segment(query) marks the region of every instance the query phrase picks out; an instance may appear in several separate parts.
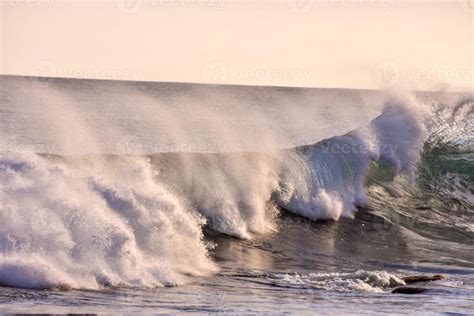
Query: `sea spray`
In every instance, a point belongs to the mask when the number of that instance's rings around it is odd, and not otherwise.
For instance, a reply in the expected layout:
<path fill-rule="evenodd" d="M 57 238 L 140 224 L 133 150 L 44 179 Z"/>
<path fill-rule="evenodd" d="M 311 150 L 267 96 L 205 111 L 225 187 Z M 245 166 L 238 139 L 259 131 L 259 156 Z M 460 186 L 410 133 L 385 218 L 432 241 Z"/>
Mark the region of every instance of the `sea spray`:
<path fill-rule="evenodd" d="M 413 177 L 415 168 L 421 152 L 425 137 L 424 116 L 419 114 L 419 109 L 424 106 L 411 97 L 395 96 L 386 102 L 381 115 L 374 119 L 369 126 L 355 130 L 345 135 L 331 138 L 316 144 L 298 149 L 305 162 L 302 166 L 301 174 L 308 174 L 304 180 L 308 182 L 303 183 L 286 178 L 291 184 L 284 185 L 287 189 L 292 188 L 292 198 L 282 206 L 295 213 L 313 219 L 337 219 L 342 216 L 347 217 L 352 217 L 358 206 L 364 205 L 366 201 L 364 182 L 370 161 L 379 161 L 387 164 L 394 169 L 395 174 L 400 173 Z"/>
<path fill-rule="evenodd" d="M 83 159 L 70 163 L 65 160 L 52 160 L 33 154 L 2 153 L 0 160 L 0 177 L 2 184 L 2 200 L 0 216 L 0 283 L 4 285 L 33 288 L 50 287 L 97 288 L 103 285 L 158 286 L 179 284 L 187 281 L 189 276 L 206 275 L 217 270 L 215 266 L 208 257 L 207 250 L 209 246 L 203 239 L 201 227 L 206 221 L 194 211 L 188 208 L 154 179 L 154 173 L 147 159 L 142 157 L 130 157 Z M 13 275 L 23 275 L 16 279 Z"/>

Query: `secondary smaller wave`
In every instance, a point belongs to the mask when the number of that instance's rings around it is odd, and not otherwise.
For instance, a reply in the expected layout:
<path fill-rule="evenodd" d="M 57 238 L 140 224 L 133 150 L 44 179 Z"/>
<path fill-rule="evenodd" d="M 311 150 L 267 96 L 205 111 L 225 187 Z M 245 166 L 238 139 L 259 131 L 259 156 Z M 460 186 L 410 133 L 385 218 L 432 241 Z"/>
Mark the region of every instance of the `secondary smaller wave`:
<path fill-rule="evenodd" d="M 383 292 L 384 290 L 398 286 L 405 285 L 405 282 L 398 275 L 384 271 L 370 271 L 361 270 L 351 273 L 310 273 L 306 274 L 294 273 L 271 273 L 266 276 L 266 280 L 276 286 L 281 287 L 287 287 L 305 289 L 316 289 L 343 292 L 350 292 L 354 291 L 363 292 Z"/>

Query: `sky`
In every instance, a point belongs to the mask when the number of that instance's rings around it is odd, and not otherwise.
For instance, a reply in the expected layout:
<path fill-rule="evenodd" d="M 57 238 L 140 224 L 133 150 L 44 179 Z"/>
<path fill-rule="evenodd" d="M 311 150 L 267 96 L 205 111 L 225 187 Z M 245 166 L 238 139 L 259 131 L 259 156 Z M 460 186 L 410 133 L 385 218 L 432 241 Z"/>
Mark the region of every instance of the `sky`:
<path fill-rule="evenodd" d="M 474 0 L 429 1 L 387 0 L 284 0 L 280 1 L 180 0 L 90 0 L 83 1 L 46 0 L 0 0 L 1 19 L 0 46 L 0 74 L 126 80 L 167 81 L 205 83 L 317 87 L 386 89 L 396 87 L 427 90 L 473 90 L 473 36 Z"/>

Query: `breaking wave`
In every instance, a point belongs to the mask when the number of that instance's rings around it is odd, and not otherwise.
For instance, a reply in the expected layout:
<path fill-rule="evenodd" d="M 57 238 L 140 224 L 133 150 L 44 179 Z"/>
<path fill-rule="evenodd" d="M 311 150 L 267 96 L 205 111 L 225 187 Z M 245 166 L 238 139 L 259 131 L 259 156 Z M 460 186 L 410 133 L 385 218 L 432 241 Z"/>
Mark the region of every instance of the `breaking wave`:
<path fill-rule="evenodd" d="M 23 146 L 4 146 L 0 154 L 1 205 L 0 218 L 0 285 L 33 288 L 99 288 L 105 285 L 156 287 L 186 283 L 191 277 L 210 275 L 218 270 L 208 252 L 214 246 L 203 236 L 203 226 L 224 234 L 246 239 L 275 230 L 275 221 L 281 209 L 315 220 L 353 217 L 358 208 L 379 202 L 371 185 L 403 180 L 408 187 L 436 183 L 426 177 L 434 176 L 435 167 L 425 168 L 441 155 L 434 149 L 447 142 L 433 142 L 434 130 L 440 130 L 440 123 L 433 124 L 433 117 L 450 112 L 448 127 L 459 121 L 472 121 L 473 103 L 465 100 L 452 107 L 428 104 L 413 95 L 388 97 L 379 114 L 364 126 L 307 145 L 290 148 L 271 147 L 262 151 L 251 150 L 216 152 L 156 152 L 145 154 L 77 154 L 81 144 L 97 143 L 97 136 L 87 126 L 80 111 L 73 114 L 59 104 L 53 107 L 71 120 L 56 122 L 50 113 L 41 116 L 54 121 L 53 127 L 60 137 L 65 137 L 61 133 L 72 129 L 71 137 L 84 137 L 82 142 L 76 143 L 72 152 L 34 152 L 15 149 Z M 472 179 L 458 170 L 437 173 L 438 192 L 444 192 L 466 207 L 472 206 Z M 272 278 L 277 282 L 309 283 L 315 286 L 333 286 L 317 276 L 288 276 Z M 372 286 L 357 281 L 360 275 L 350 276 L 340 275 L 341 282 L 352 288 Z M 458 139 L 450 148 L 463 148 L 461 153 L 466 154 L 472 134 L 472 130 Z M 377 283 L 392 282 L 393 277 L 378 274 L 366 277 Z M 225 126 L 226 140 L 237 139 L 239 130 Z M 264 135 L 265 142 L 279 138 L 278 132 Z M 10 100 L 4 98 L 1 104 L 6 114 Z M 221 117 L 208 109 L 204 113 L 216 116 L 215 122 Z"/>

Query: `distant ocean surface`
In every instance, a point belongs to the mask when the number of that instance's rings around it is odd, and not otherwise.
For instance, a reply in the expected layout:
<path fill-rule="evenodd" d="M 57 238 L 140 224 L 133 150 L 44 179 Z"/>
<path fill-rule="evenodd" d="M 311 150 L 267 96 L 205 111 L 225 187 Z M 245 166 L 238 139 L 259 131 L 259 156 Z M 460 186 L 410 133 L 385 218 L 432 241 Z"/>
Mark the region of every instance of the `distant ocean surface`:
<path fill-rule="evenodd" d="M 290 88 L 111 81 L 0 76 L 0 313 L 356 313 L 472 313 L 474 301 L 474 101 L 472 93 L 387 92 L 363 90 Z M 440 280 L 410 284 L 404 277 L 415 275 L 443 275 Z"/>

